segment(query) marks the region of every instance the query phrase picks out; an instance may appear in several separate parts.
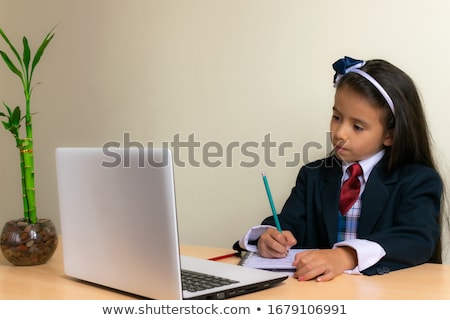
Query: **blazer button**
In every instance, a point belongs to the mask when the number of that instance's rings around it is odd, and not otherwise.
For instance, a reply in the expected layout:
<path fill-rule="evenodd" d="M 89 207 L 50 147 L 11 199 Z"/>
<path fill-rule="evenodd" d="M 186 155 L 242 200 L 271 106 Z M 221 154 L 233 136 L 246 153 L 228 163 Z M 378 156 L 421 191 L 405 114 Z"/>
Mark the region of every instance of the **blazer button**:
<path fill-rule="evenodd" d="M 381 275 L 387 273 L 388 273 L 392 270 L 387 267 L 378 267 L 377 270 L 377 274 Z"/>
<path fill-rule="evenodd" d="M 390 269 L 387 267 L 378 267 L 377 269 L 377 273 L 378 275 L 382 275 L 390 272 Z"/>

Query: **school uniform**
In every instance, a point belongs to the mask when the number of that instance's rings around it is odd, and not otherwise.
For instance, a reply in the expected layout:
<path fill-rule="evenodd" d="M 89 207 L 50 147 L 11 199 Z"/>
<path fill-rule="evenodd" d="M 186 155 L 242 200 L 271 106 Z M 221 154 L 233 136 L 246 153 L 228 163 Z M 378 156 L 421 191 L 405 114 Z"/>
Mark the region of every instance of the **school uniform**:
<path fill-rule="evenodd" d="M 430 168 L 420 165 L 410 165 L 397 169 L 388 176 L 385 156 L 372 169 L 360 198 L 360 212 L 357 221 L 356 238 L 379 246 L 384 252 L 366 267 L 360 267 L 359 272 L 368 275 L 381 274 L 400 269 L 429 262 L 435 254 L 440 234 L 439 218 L 441 193 L 443 188 L 441 179 L 437 172 Z M 338 241 L 339 197 L 343 174 L 341 161 L 334 157 L 318 160 L 302 167 L 297 177 L 296 183 L 279 216 L 281 228 L 292 232 L 297 241 L 295 248 L 317 248 L 322 249 L 335 247 Z M 274 225 L 273 217 L 271 216 L 263 220 L 262 225 Z"/>

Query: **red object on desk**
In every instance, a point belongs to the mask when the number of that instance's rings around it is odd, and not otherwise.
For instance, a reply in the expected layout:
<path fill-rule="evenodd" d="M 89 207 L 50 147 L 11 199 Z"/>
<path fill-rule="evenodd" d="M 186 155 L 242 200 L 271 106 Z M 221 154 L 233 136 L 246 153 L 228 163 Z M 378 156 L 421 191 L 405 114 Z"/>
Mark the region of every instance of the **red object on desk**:
<path fill-rule="evenodd" d="M 229 253 L 231 254 L 227 254 L 223 255 L 210 258 L 207 259 L 210 260 L 215 261 L 224 259 L 236 256 L 239 254 L 237 253 Z"/>

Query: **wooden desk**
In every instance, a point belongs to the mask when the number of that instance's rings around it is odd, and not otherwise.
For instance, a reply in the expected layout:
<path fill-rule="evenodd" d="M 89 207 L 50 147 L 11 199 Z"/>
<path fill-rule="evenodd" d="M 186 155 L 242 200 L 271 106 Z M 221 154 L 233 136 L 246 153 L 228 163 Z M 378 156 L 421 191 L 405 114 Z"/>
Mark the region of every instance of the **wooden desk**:
<path fill-rule="evenodd" d="M 300 282 L 292 278 L 273 288 L 239 297 L 235 299 L 267 300 L 314 299 L 333 299 L 337 300 L 356 299 L 450 299 L 450 265 L 425 264 L 417 267 L 393 272 L 382 276 L 342 275 L 329 282 L 319 283 L 314 281 Z M 0 299 L 18 299 L 33 300 L 37 299 L 58 300 L 64 299 L 77 300 L 119 300 L 136 299 L 137 297 L 110 289 L 75 280 L 64 275 L 61 244 L 56 253 L 47 264 L 38 266 L 28 267 L 11 266 L 0 253 Z M 182 254 L 203 258 L 207 258 L 229 253 L 230 249 L 189 246 L 182 246 Z M 237 263 L 239 258 L 230 258 L 221 261 L 229 263 Z"/>

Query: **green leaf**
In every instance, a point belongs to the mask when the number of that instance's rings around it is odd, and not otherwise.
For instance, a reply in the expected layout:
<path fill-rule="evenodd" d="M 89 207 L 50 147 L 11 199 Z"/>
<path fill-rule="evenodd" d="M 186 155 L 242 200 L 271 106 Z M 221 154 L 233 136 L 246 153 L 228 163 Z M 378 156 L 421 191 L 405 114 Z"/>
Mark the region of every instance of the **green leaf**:
<path fill-rule="evenodd" d="M 10 130 L 10 124 L 8 122 L 2 121 L 2 123 L 3 125 L 6 130 Z"/>
<path fill-rule="evenodd" d="M 17 75 L 22 79 L 22 74 L 20 70 L 16 67 L 12 61 L 11 61 L 6 53 L 2 51 L 0 51 L 0 55 L 1 55 L 4 61 L 11 71 Z"/>
<path fill-rule="evenodd" d="M 17 106 L 14 110 L 14 111 L 10 120 L 10 121 L 14 126 L 19 127 L 19 125 L 21 121 L 21 111 L 19 106 Z"/>
<path fill-rule="evenodd" d="M 30 58 L 31 52 L 30 54 L 30 49 L 28 41 L 26 37 L 23 37 L 23 61 L 26 73 L 29 69 Z"/>
<path fill-rule="evenodd" d="M 1 28 L 0 29 L 0 34 L 5 41 L 9 46 L 11 50 L 12 50 L 16 57 L 18 61 L 21 61 L 21 58 L 18 52 L 9 40 L 8 38 Z"/>
<path fill-rule="evenodd" d="M 34 57 L 32 65 L 29 79 L 31 79 L 33 72 L 36 66 L 39 62 L 46 48 L 50 42 L 53 38 L 55 34 L 53 31 L 56 28 L 54 27 L 46 36 L 38 49 Z"/>
<path fill-rule="evenodd" d="M 12 116 L 12 112 L 9 106 L 5 103 L 3 103 L 8 112 L 10 118 Z"/>

